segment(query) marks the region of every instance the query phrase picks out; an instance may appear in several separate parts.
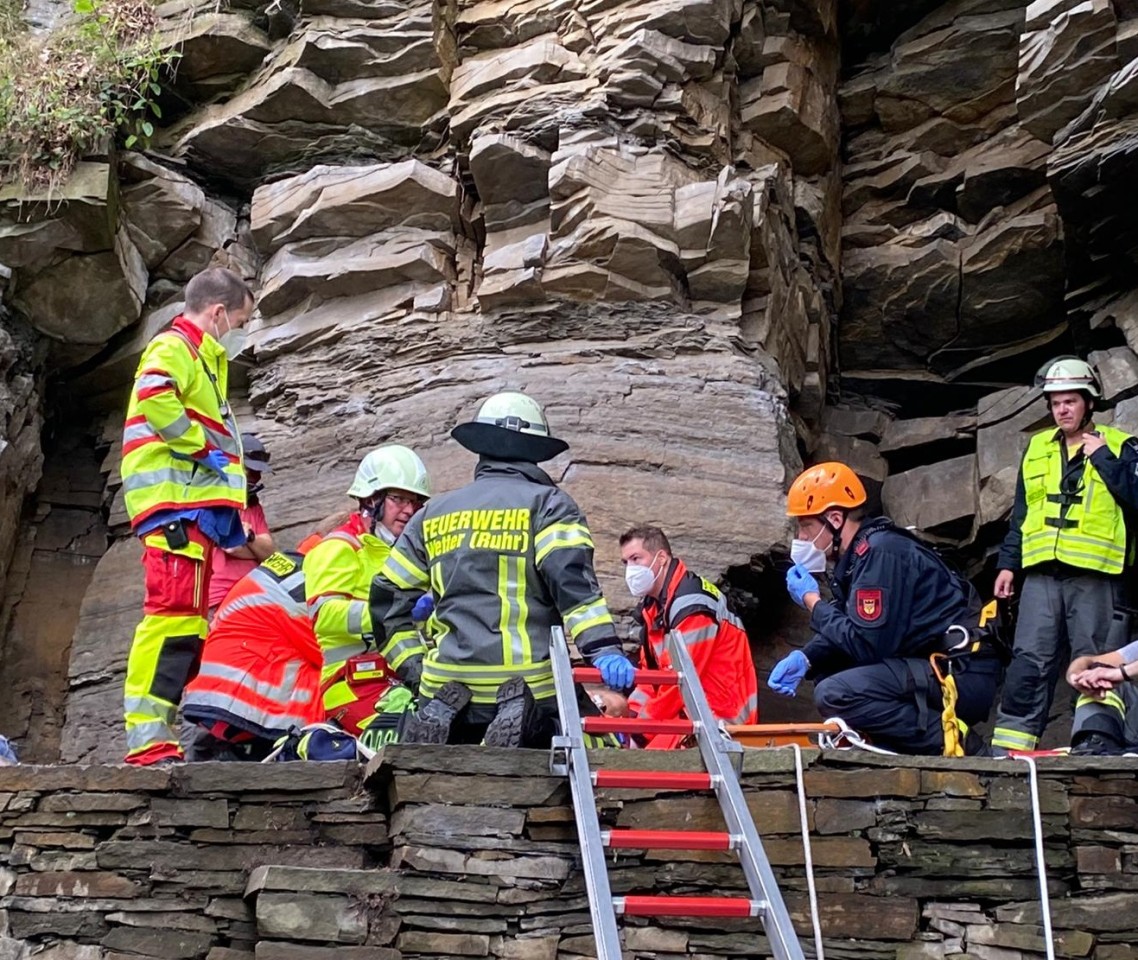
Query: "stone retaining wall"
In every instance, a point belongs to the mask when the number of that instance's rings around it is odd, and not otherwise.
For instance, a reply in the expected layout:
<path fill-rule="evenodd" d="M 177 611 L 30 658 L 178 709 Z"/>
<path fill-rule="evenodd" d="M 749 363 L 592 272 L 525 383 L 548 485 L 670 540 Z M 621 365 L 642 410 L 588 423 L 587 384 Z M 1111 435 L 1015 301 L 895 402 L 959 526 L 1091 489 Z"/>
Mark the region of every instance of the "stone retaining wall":
<path fill-rule="evenodd" d="M 491 956 L 508 960 L 564 960 L 593 954 L 593 943 L 566 784 L 548 774 L 545 754 L 469 748 L 391 747 L 366 770 L 352 764 L 200 765 L 146 770 L 111 767 L 25 767 L 0 769 L 0 960 L 130 960 L 397 960 L 401 957 Z M 826 955 L 833 960 L 1018 960 L 1044 954 L 1026 765 L 1013 761 L 940 761 L 806 753 L 805 790 Z M 1100 761 L 1041 760 L 1040 793 L 1057 950 L 1061 957 L 1120 960 L 1136 957 L 1138 873 L 1138 762 L 1114 758 Z M 752 751 L 746 755 L 744 786 L 807 952 L 813 953 L 793 758 L 788 751 Z M 620 853 L 609 861 L 614 893 L 742 893 L 742 874 L 732 859 L 718 853 Z M 634 958 L 768 956 L 767 942 L 753 921 L 626 922 L 626 948 Z M 719 830 L 715 801 L 697 794 L 616 790 L 599 793 L 600 816 L 608 826 Z M 627 765 L 693 769 L 693 755 L 598 754 Z"/>

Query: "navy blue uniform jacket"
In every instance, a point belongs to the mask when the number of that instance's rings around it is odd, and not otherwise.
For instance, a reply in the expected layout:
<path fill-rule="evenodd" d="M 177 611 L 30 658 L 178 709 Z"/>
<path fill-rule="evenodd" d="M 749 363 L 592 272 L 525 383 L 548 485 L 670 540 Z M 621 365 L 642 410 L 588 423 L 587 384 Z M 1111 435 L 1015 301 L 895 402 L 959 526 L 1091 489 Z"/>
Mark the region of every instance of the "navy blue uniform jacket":
<path fill-rule="evenodd" d="M 978 596 L 970 583 L 950 570 L 934 551 L 885 517 L 866 520 L 835 568 L 832 583 L 833 601 L 815 604 L 810 623 L 815 635 L 804 648 L 815 679 L 855 666 L 866 665 L 897 657 L 924 657 L 945 647 L 944 631 L 955 622 L 974 626 L 979 608 Z"/>

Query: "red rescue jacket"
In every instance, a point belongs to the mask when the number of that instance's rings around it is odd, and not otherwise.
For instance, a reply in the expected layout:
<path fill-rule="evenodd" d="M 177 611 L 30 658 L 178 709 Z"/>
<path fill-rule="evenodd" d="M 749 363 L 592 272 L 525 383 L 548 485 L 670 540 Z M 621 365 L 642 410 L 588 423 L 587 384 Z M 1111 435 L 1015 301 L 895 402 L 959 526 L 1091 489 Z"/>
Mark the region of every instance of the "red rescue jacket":
<path fill-rule="evenodd" d="M 638 607 L 634 615 L 643 628 L 640 666 L 651 669 L 672 667 L 664 643 L 667 632 L 675 630 L 683 640 L 692 659 L 712 711 L 718 719 L 731 723 L 757 723 L 758 701 L 757 678 L 746 632 L 739 620 L 728 608 L 725 596 L 714 585 L 690 572 L 681 560 L 674 558 L 669 566 L 660 599 L 647 596 Z M 641 686 L 629 696 L 629 709 L 639 717 L 661 720 L 684 716 L 682 696 L 677 686 Z M 657 736 L 648 744 L 653 747 L 675 747 L 677 738 Z"/>
<path fill-rule="evenodd" d="M 257 737 L 275 739 L 285 735 L 291 728 L 325 720 L 320 690 L 320 673 L 323 661 L 307 612 L 301 554 L 276 552 L 234 585 L 217 610 L 204 646 L 199 674 L 185 689 L 182 712 L 192 722 L 208 725 L 229 724 Z"/>

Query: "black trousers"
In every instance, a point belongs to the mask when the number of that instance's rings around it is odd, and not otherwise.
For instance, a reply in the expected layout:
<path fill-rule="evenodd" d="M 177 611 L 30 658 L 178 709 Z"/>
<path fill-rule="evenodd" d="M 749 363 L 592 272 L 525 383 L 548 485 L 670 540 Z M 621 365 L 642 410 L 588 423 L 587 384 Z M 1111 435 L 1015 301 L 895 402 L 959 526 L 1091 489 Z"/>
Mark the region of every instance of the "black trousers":
<path fill-rule="evenodd" d="M 815 704 L 824 718 L 838 717 L 878 746 L 900 753 L 914 755 L 943 755 L 944 743 L 941 715 L 943 699 L 939 684 L 927 659 L 895 658 L 842 671 L 817 682 L 815 686 Z M 986 719 L 995 697 L 1000 677 L 1000 667 L 997 659 L 968 657 L 954 661 L 953 670 L 958 689 L 957 716 L 970 726 Z"/>

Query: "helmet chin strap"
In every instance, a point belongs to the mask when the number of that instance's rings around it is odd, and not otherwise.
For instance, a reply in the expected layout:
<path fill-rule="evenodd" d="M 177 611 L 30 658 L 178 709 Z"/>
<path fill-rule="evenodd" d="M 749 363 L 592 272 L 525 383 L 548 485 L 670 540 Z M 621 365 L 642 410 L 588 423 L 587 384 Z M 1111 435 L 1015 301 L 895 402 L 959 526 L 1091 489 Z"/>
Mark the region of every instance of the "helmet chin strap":
<path fill-rule="evenodd" d="M 836 561 L 840 555 L 840 545 L 841 533 L 847 521 L 847 515 L 845 511 L 842 511 L 842 520 L 841 524 L 837 526 L 833 525 L 824 514 L 821 518 L 822 522 L 827 529 L 829 529 L 832 535 L 832 541 L 828 552 L 831 559 Z"/>

